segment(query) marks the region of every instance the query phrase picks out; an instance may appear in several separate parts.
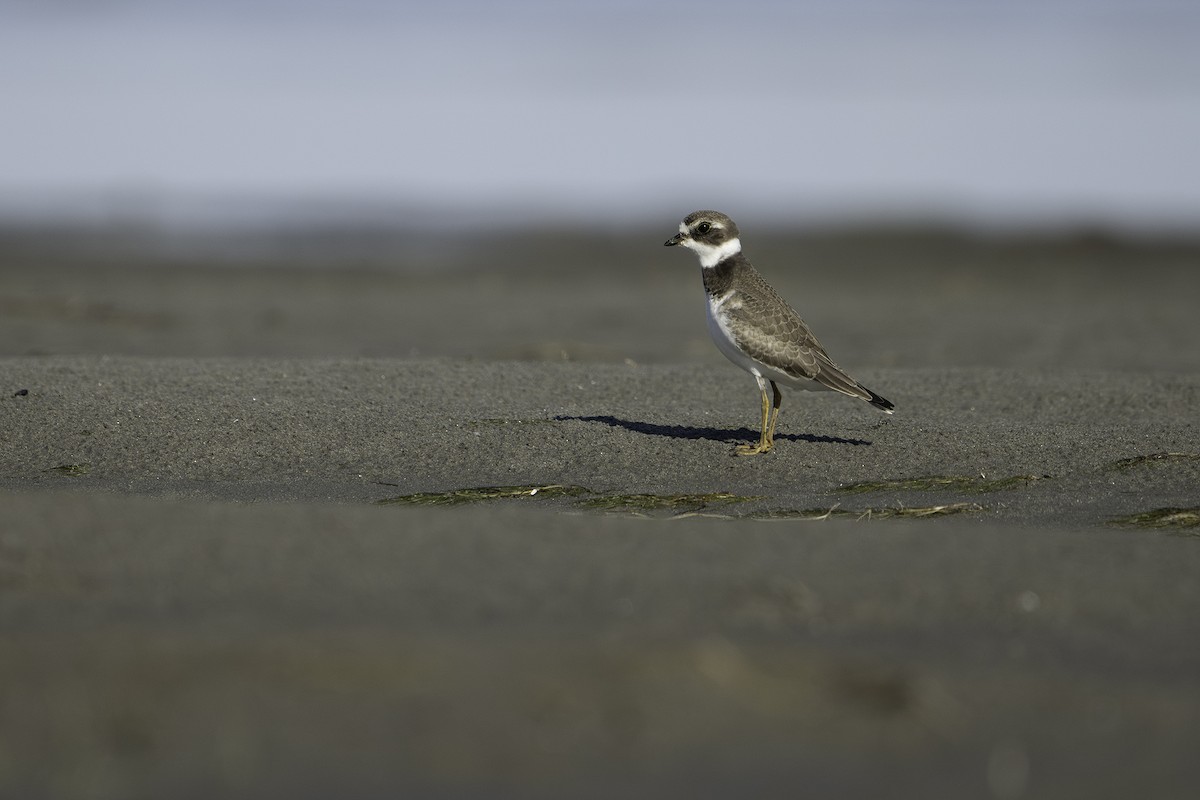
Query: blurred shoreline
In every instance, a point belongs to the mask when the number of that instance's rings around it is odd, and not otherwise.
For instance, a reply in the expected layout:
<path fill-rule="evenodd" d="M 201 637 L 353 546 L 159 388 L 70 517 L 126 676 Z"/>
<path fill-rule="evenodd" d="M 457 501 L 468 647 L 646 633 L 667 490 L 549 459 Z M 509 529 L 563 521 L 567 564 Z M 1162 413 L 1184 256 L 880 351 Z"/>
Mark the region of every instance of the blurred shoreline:
<path fill-rule="evenodd" d="M 674 224 L 672 217 L 628 219 L 597 214 L 592 220 L 496 214 L 483 211 L 439 217 L 434 211 L 397 210 L 393 213 L 360 214 L 286 213 L 250 216 L 241 221 L 191 219 L 175 222 L 161 215 L 117 212 L 73 215 L 0 215 L 0 266 L 24 259 L 33 263 L 73 262 L 80 263 L 129 262 L 203 263 L 213 266 L 300 266 L 326 268 L 369 267 L 422 272 L 434 269 L 470 269 L 471 261 L 461 255 L 470 250 L 490 251 L 485 268 L 527 266 L 518 256 L 531 245 L 560 241 L 575 248 L 633 247 L 662 239 Z M 1031 248 L 1064 255 L 1144 252 L 1153 256 L 1168 254 L 1200 260 L 1200 222 L 1144 226 L 1069 219 L 988 224 L 941 215 L 906 216 L 883 213 L 858 217 L 775 219 L 750 219 L 740 225 L 751 247 L 841 249 L 849 255 L 922 249 L 997 250 L 1017 253 Z"/>
<path fill-rule="evenodd" d="M 411 231 L 393 226 L 296 227 L 186 234 L 146 225 L 0 227 L 0 355 L 90 354 L 167 356 L 384 357 L 437 356 L 496 359 L 723 364 L 703 325 L 702 291 L 694 260 L 660 246 L 678 221 L 653 226 L 484 230 L 461 234 Z M 744 246 L 759 269 L 811 325 L 836 361 L 849 368 L 942 366 L 1200 372 L 1200 321 L 1193 304 L 1200 291 L 1200 240 L 1184 236 L 1140 238 L 1097 229 L 986 234 L 947 226 L 778 229 L 749 220 L 742 224 Z"/>

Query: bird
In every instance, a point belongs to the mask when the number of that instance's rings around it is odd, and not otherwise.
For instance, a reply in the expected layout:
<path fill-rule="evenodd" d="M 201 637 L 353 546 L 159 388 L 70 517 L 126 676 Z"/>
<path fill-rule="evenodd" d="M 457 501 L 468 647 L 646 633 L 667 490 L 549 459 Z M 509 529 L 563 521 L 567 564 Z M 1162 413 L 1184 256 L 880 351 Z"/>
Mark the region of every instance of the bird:
<path fill-rule="evenodd" d="M 738 227 L 728 215 L 712 210 L 700 210 L 687 215 L 679 226 L 679 231 L 665 242 L 665 246 L 682 246 L 698 254 L 706 294 L 708 329 L 718 349 L 735 364 L 754 376 L 761 394 L 761 431 L 758 443 L 739 445 L 734 452 L 742 457 L 766 453 L 773 449 L 775 429 L 782 398 L 779 386 L 809 390 L 833 390 L 865 401 L 886 414 L 893 414 L 894 404 L 851 378 L 831 358 L 796 311 L 768 284 L 743 253 Z"/>

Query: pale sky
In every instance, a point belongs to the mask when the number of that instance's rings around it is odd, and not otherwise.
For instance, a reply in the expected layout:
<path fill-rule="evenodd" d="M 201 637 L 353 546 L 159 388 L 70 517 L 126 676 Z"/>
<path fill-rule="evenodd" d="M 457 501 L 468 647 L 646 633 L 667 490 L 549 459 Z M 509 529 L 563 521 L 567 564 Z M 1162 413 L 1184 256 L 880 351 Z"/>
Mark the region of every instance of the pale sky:
<path fill-rule="evenodd" d="M 394 201 L 443 209 L 522 209 L 534 214 L 634 216 L 654 210 L 715 206 L 783 218 L 871 214 L 1092 218 L 1134 225 L 1200 221 L 1200 2 L 905 0 L 784 2 L 489 2 L 387 3 L 369 0 L 0 2 L 0 210 L 45 209 L 80 198 L 138 198 L 145 204 L 237 198 L 266 202 Z"/>

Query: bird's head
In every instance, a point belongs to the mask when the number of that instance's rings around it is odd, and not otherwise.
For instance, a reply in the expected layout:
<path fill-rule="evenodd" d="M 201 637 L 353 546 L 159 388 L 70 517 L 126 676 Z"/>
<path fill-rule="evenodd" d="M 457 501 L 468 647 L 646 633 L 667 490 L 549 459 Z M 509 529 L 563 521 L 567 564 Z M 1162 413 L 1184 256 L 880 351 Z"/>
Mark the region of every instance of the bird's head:
<path fill-rule="evenodd" d="M 720 212 L 708 210 L 692 212 L 680 223 L 679 232 L 665 242 L 665 246 L 681 245 L 695 252 L 698 256 L 702 266 L 708 268 L 714 267 L 723 260 L 740 252 L 741 248 L 738 228 L 731 218 Z"/>

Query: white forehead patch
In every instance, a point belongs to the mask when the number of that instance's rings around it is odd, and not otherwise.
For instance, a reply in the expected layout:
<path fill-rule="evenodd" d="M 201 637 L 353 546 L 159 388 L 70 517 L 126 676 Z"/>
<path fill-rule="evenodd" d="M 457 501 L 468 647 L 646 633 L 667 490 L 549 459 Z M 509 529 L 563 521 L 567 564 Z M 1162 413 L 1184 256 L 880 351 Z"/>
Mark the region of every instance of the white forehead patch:
<path fill-rule="evenodd" d="M 685 222 L 681 222 L 679 226 L 679 231 L 681 234 L 688 235 L 688 229 Z"/>

